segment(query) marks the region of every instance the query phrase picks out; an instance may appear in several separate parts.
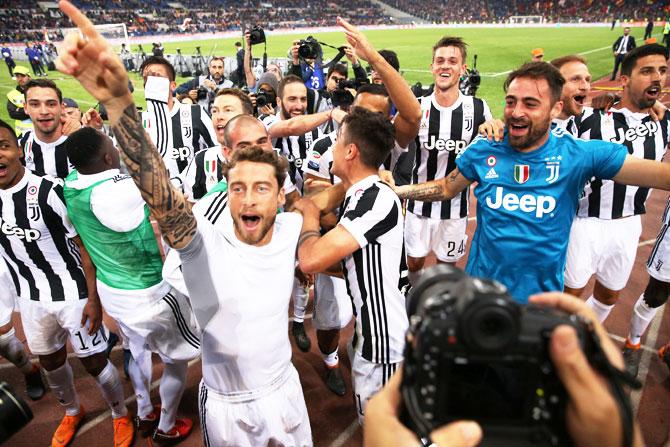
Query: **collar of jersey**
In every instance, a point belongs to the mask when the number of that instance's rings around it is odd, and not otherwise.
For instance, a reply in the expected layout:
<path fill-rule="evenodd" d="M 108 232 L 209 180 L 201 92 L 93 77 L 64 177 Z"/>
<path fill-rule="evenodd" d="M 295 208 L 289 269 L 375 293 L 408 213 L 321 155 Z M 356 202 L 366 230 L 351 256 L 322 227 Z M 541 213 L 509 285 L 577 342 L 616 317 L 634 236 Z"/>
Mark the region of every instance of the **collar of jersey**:
<path fill-rule="evenodd" d="M 37 137 L 36 132 L 33 132 L 33 140 L 41 146 L 57 146 L 63 143 L 67 139 L 67 135 L 61 135 L 56 141 L 51 143 L 47 143 L 42 141 Z"/>
<path fill-rule="evenodd" d="M 451 111 L 455 109 L 461 105 L 462 104 L 464 95 L 459 91 L 457 100 L 451 106 L 447 107 L 446 107 L 439 105 L 437 101 L 435 92 L 432 93 L 431 102 L 432 104 L 437 110 L 442 111 Z"/>
<path fill-rule="evenodd" d="M 25 188 L 28 182 L 29 176 L 33 175 L 31 171 L 24 167 L 24 174 L 20 181 L 15 185 L 10 188 L 4 190 L 0 189 L 0 194 L 5 195 L 11 195 Z"/>
<path fill-rule="evenodd" d="M 68 182 L 68 186 L 77 189 L 82 189 L 87 187 L 102 180 L 105 180 L 120 175 L 119 169 L 110 169 L 95 174 L 91 174 L 87 175 L 77 172 L 77 179 L 71 182 Z"/>
<path fill-rule="evenodd" d="M 377 174 L 373 174 L 358 181 L 350 186 L 346 193 L 346 197 L 349 197 L 353 195 L 358 191 L 367 189 L 371 185 L 376 182 L 380 180 L 380 178 Z"/>

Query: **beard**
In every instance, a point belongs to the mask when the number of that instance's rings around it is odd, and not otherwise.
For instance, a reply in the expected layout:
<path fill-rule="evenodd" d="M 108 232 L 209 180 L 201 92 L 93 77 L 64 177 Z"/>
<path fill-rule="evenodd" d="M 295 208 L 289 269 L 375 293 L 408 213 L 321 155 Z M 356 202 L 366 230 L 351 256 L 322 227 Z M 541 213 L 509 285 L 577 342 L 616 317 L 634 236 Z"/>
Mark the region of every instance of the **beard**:
<path fill-rule="evenodd" d="M 261 218 L 261 226 L 257 232 L 251 233 L 248 232 L 240 221 L 242 217 L 234 217 L 233 220 L 236 234 L 239 240 L 249 245 L 256 245 L 265 238 L 268 232 L 272 230 L 276 217 L 276 215 L 268 217 Z"/>
<path fill-rule="evenodd" d="M 510 132 L 508 134 L 509 143 L 514 148 L 520 150 L 528 149 L 533 146 L 545 136 L 551 124 L 551 118 L 543 122 L 534 123 L 530 120 L 518 120 L 508 119 L 505 124 L 509 130 L 512 125 L 528 125 L 527 131 L 525 135 L 515 136 Z"/>

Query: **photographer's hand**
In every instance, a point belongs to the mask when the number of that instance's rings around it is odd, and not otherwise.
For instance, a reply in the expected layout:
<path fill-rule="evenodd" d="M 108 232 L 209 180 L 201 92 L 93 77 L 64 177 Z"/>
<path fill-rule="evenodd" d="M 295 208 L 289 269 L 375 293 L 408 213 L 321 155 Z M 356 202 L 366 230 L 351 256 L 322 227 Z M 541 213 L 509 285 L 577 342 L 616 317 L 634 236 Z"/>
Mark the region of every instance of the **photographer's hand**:
<path fill-rule="evenodd" d="M 401 399 L 400 386 L 402 379 L 402 367 L 389 381 L 384 388 L 377 393 L 367 404 L 365 414 L 364 447 L 397 447 L 419 446 L 420 442 L 415 434 L 408 429 L 400 422 L 399 417 L 401 406 Z M 482 435 L 481 427 L 473 421 L 458 421 L 441 427 L 433 431 L 430 435 L 433 444 L 442 447 L 466 447 L 475 446 L 480 442 Z"/>
<path fill-rule="evenodd" d="M 590 365 L 581 348 L 574 328 L 564 325 L 555 328 L 551 338 L 550 353 L 558 374 L 570 397 L 567 407 L 566 423 L 575 445 L 582 447 L 598 445 L 607 446 L 621 446 L 623 433 L 620 418 L 616 416 L 620 411 L 605 379 Z M 529 298 L 531 303 L 556 308 L 582 317 L 592 322 L 595 331 L 599 339 L 603 350 L 613 365 L 623 371 L 624 365 L 622 355 L 593 313 L 582 301 L 570 295 L 557 292 L 534 295 Z M 633 446 L 644 445 L 636 422 Z"/>

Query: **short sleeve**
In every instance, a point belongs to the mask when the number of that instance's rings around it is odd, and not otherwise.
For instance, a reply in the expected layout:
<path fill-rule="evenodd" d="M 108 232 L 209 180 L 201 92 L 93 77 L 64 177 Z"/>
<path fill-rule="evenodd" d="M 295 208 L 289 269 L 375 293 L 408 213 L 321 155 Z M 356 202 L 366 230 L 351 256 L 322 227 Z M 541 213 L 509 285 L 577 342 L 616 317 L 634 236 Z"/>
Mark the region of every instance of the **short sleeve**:
<path fill-rule="evenodd" d="M 624 163 L 628 152 L 625 146 L 619 144 L 597 140 L 592 140 L 587 143 L 592 147 L 592 162 L 593 176 L 605 179 L 610 179 L 617 175 Z"/>
<path fill-rule="evenodd" d="M 400 212 L 398 204 L 390 195 L 379 194 L 379 186 L 375 186 L 366 190 L 353 208 L 346 209 L 339 223 L 356 239 L 361 248 L 374 241 L 385 234 L 397 225 L 398 217 Z"/>
<path fill-rule="evenodd" d="M 281 119 L 276 115 L 268 115 L 261 118 L 261 121 L 266 128 L 268 130 Z"/>
<path fill-rule="evenodd" d="M 475 162 L 478 154 L 488 142 L 483 136 L 477 136 L 467 148 L 464 151 L 460 153 L 456 160 L 456 163 L 460 173 L 471 182 L 480 181 L 478 174 L 475 168 Z"/>
<path fill-rule="evenodd" d="M 94 189 L 91 195 L 91 210 L 104 226 L 116 232 L 127 232 L 136 229 L 143 221 L 145 217 L 145 203 L 138 188 L 130 177 L 125 176 L 120 178 L 114 178 L 100 185 Z"/>

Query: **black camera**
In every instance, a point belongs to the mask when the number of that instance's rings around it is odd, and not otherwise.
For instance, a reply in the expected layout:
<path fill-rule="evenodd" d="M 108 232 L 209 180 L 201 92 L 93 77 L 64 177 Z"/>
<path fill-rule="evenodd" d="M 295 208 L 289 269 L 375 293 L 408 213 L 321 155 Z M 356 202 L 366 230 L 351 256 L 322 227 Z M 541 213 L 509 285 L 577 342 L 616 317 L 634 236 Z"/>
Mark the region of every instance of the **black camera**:
<path fill-rule="evenodd" d="M 316 39 L 309 35 L 307 38 L 299 41 L 299 45 L 298 52 L 299 56 L 303 59 L 317 59 L 321 53 L 321 49 L 319 43 Z"/>
<path fill-rule="evenodd" d="M 196 89 L 197 95 L 197 96 L 196 100 L 199 101 L 207 99 L 208 95 L 208 89 L 202 86 L 200 86 Z"/>
<path fill-rule="evenodd" d="M 33 414 L 24 400 L 20 398 L 6 382 L 0 382 L 0 445 L 22 428 L 33 418 Z"/>
<path fill-rule="evenodd" d="M 250 38 L 250 45 L 254 45 L 266 42 L 266 39 L 265 34 L 263 28 L 262 28 L 258 26 L 254 26 L 249 30 Z"/>
<path fill-rule="evenodd" d="M 403 382 L 401 386 L 404 407 L 403 422 L 422 437 L 435 428 L 451 421 L 463 419 L 477 420 L 483 427 L 483 446 L 572 446 L 565 424 L 565 408 L 568 396 L 549 356 L 548 345 L 552 331 L 557 325 L 566 324 L 575 328 L 587 358 L 595 349 L 595 337 L 586 322 L 579 317 L 554 310 L 516 303 L 501 284 L 495 281 L 474 278 L 451 266 L 439 265 L 428 270 L 409 294 L 407 303 L 410 322 L 406 345 Z"/>
<path fill-rule="evenodd" d="M 263 107 L 270 104 L 273 108 L 276 107 L 276 94 L 271 91 L 259 90 L 256 95 L 256 107 Z"/>
<path fill-rule="evenodd" d="M 353 103 L 354 99 L 354 95 L 346 89 L 352 89 L 357 90 L 358 87 L 356 82 L 353 80 L 340 80 L 336 89 L 331 92 L 331 101 L 333 106 L 336 107 L 347 108 Z"/>
<path fill-rule="evenodd" d="M 434 83 L 429 85 L 428 87 L 424 87 L 421 82 L 416 82 L 411 88 L 411 90 L 415 96 L 415 97 L 419 98 L 420 97 L 429 96 L 434 90 Z"/>
<path fill-rule="evenodd" d="M 479 72 L 476 67 L 477 61 L 477 55 L 474 55 L 474 59 L 473 68 L 467 69 L 464 75 L 461 79 L 459 85 L 459 89 L 464 95 L 469 96 L 475 96 L 478 89 L 481 83 L 481 76 Z"/>

